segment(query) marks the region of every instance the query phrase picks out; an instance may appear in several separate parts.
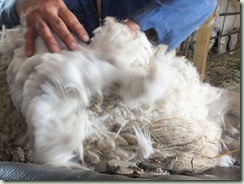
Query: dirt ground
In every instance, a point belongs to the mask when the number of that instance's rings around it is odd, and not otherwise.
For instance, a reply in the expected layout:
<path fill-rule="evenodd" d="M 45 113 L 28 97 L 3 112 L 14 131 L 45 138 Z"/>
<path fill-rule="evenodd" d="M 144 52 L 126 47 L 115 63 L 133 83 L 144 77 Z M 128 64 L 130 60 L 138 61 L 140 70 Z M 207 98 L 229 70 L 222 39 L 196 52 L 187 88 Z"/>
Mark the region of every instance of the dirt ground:
<path fill-rule="evenodd" d="M 205 82 L 209 83 L 214 86 L 224 88 L 235 91 L 240 92 L 241 72 L 241 54 L 240 49 L 233 54 L 228 54 L 212 59 L 217 55 L 212 51 L 209 52 L 204 81 Z M 189 50 L 187 54 L 187 57 L 191 62 L 193 57 L 194 52 L 190 50 Z"/>
<path fill-rule="evenodd" d="M 206 71 L 205 81 L 215 86 L 221 87 L 239 92 L 240 92 L 241 72 L 241 53 L 238 49 L 234 54 L 230 55 L 226 55 L 220 58 L 218 58 L 211 60 L 207 62 Z M 210 59 L 212 55 L 210 52 L 209 57 Z"/>

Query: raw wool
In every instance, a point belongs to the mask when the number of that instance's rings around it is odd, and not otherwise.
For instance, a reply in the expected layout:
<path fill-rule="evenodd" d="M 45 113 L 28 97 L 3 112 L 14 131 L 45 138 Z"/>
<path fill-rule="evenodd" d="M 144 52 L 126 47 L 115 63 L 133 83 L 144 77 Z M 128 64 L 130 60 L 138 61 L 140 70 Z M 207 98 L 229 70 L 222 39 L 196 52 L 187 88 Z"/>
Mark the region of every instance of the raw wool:
<path fill-rule="evenodd" d="M 20 46 L 20 29 L 7 30 L 3 29 L 4 34 L 1 34 L 1 40 L 5 41 L 7 47 L 1 43 L 0 66 L 0 109 L 0 161 L 5 161 L 30 162 L 32 153 L 31 149 L 29 149 L 29 145 L 27 141 L 27 135 L 26 137 L 27 130 L 27 126 L 24 119 L 21 114 L 17 112 L 15 107 L 12 103 L 11 97 L 9 93 L 9 87 L 7 82 L 7 78 L 6 71 L 9 64 L 12 59 L 14 50 L 16 47 Z M 13 42 L 9 39 L 4 39 L 10 37 L 15 41 Z"/>
<path fill-rule="evenodd" d="M 163 169 L 173 170 L 177 172 L 199 172 L 217 165 L 218 161 L 215 157 L 223 151 L 221 137 L 225 102 L 217 108 L 211 109 L 212 105 L 218 101 L 223 91 L 200 82 L 195 68 L 183 58 L 176 57 L 174 52 L 165 53 L 167 47 L 162 45 L 155 48 L 150 43 L 144 34 L 139 32 L 135 35 L 125 26 L 109 17 L 103 27 L 97 29 L 90 45 L 80 45 L 76 51 L 71 52 L 64 49 L 59 53 L 54 54 L 48 53 L 41 40 L 37 40 L 37 51 L 34 57 L 26 58 L 24 53 L 23 40 L 15 39 L 8 35 L 19 33 L 18 38 L 23 38 L 17 29 L 11 33 L 7 30 L 4 34 L 6 38 L 2 38 L 0 48 L 1 54 L 8 59 L 8 81 L 12 98 L 17 110 L 23 114 L 27 123 L 32 148 L 34 152 L 34 162 L 66 167 L 82 167 L 74 160 L 81 160 L 84 166 L 90 167 L 103 160 L 115 159 L 122 160 L 159 160 Z M 17 116 L 16 121 L 21 120 Z M 221 165 L 228 165 L 222 162 Z"/>

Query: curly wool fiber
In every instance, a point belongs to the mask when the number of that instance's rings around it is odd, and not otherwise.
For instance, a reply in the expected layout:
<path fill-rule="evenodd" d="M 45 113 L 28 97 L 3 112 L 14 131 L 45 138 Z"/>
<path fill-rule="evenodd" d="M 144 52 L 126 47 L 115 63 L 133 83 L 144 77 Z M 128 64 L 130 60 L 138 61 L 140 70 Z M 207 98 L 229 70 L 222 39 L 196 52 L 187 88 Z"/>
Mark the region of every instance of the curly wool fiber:
<path fill-rule="evenodd" d="M 112 18 L 107 18 L 104 26 L 97 29 L 94 37 L 89 45 L 80 44 L 76 51 L 67 51 L 63 45 L 63 50 L 59 53 L 49 53 L 39 37 L 36 42 L 37 52 L 30 58 L 25 57 L 21 28 L 5 31 L 0 42 L 1 63 L 8 65 L 7 76 L 11 97 L 16 108 L 24 117 L 28 127 L 28 134 L 33 155 L 33 162 L 65 167 L 81 168 L 79 161 L 86 167 L 93 166 L 102 161 L 111 159 L 140 161 L 156 159 L 160 161 L 162 168 L 179 172 L 185 171 L 199 172 L 218 165 L 218 156 L 223 150 L 222 144 L 223 118 L 228 98 L 217 108 L 213 106 L 223 94 L 223 90 L 201 83 L 196 69 L 184 58 L 175 56 L 174 52 L 166 53 L 167 46 L 162 45 L 155 47 L 148 41 L 144 33 L 139 32 L 135 35 L 131 33 L 129 28 L 117 22 Z M 222 165 L 226 162 L 222 159 Z M 15 39 L 11 35 L 16 35 Z"/>

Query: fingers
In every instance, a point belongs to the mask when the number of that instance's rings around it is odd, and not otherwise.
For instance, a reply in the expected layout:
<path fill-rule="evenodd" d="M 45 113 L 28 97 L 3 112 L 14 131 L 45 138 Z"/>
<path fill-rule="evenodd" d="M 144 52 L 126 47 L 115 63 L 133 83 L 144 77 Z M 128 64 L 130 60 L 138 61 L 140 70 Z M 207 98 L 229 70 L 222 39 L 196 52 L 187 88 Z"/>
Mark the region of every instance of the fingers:
<path fill-rule="evenodd" d="M 65 23 L 60 18 L 56 16 L 53 16 L 49 18 L 53 21 L 50 22 L 50 26 L 51 28 L 58 36 L 67 47 L 70 50 L 74 50 L 76 49 L 78 44 L 76 40 L 70 32 L 67 27 Z"/>
<path fill-rule="evenodd" d="M 54 52 L 60 52 L 60 47 L 58 43 L 53 34 L 55 32 L 62 42 L 66 45 L 69 50 L 74 50 L 77 48 L 78 44 L 76 40 L 70 31 L 70 30 L 74 32 L 81 41 L 85 42 L 89 42 L 89 37 L 86 31 L 72 12 L 68 10 L 68 9 L 62 0 L 55 0 L 57 1 L 49 0 L 41 0 L 43 1 L 35 0 L 17 0 L 17 11 L 21 19 L 21 23 L 25 29 L 25 39 L 26 41 L 25 46 L 27 55 L 30 56 L 35 52 L 35 39 L 38 34 L 42 39 L 46 45 L 49 51 Z"/>
<path fill-rule="evenodd" d="M 34 41 L 36 37 L 35 31 L 34 30 L 30 28 L 26 28 L 25 37 L 25 48 L 27 56 L 32 56 L 34 54 L 35 50 L 35 43 Z"/>
<path fill-rule="evenodd" d="M 78 44 L 76 40 L 70 32 L 63 20 L 56 15 L 55 14 L 49 15 L 46 17 L 41 16 L 38 14 L 34 15 L 31 20 L 27 19 L 26 32 L 25 36 L 26 42 L 26 52 L 28 56 L 34 55 L 33 54 L 35 50 L 35 46 L 34 41 L 36 37 L 36 35 L 39 35 L 42 39 L 47 47 L 49 51 L 56 53 L 56 52 L 60 52 L 60 46 L 55 38 L 53 34 L 54 31 L 65 45 L 66 45 L 69 50 L 74 50 L 76 49 Z M 80 25 L 82 27 L 83 31 L 85 29 Z M 79 29 L 80 27 L 76 28 Z"/>
<path fill-rule="evenodd" d="M 38 17 L 38 18 L 35 19 L 36 23 L 35 24 L 35 28 L 38 34 L 43 40 L 49 51 L 53 52 L 55 53 L 60 51 L 60 47 L 58 43 L 54 37 L 49 27 L 46 22 L 42 19 Z"/>
<path fill-rule="evenodd" d="M 88 34 L 84 28 L 80 23 L 73 13 L 72 13 L 66 8 L 62 8 L 61 10 L 60 8 L 59 15 L 60 17 L 73 32 L 77 35 L 80 40 L 84 42 L 88 42 L 89 41 L 89 37 Z"/>

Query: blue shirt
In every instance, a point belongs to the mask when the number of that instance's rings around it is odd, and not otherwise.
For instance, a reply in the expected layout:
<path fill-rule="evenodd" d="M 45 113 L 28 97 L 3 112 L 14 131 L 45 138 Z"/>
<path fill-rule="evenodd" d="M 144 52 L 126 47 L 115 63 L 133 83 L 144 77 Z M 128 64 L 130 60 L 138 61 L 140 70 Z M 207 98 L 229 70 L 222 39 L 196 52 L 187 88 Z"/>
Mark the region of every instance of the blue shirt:
<path fill-rule="evenodd" d="M 158 42 L 164 44 L 168 45 L 168 51 L 177 48 L 180 44 L 183 41 L 194 31 L 200 27 L 208 18 L 215 8 L 217 4 L 217 0 L 102 0 L 102 8 L 103 18 L 110 16 L 116 17 L 119 20 L 123 20 L 128 18 L 136 22 L 140 26 L 143 31 L 154 29 L 157 34 Z M 78 19 L 84 26 L 91 37 L 93 30 L 99 26 L 99 20 L 97 12 L 92 0 L 64 0 L 65 3 L 70 10 L 75 14 Z M 10 28 L 19 24 L 19 18 L 16 12 L 15 5 L 16 7 L 16 0 L 0 0 L 0 23 L 5 24 Z"/>

